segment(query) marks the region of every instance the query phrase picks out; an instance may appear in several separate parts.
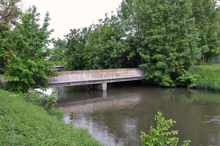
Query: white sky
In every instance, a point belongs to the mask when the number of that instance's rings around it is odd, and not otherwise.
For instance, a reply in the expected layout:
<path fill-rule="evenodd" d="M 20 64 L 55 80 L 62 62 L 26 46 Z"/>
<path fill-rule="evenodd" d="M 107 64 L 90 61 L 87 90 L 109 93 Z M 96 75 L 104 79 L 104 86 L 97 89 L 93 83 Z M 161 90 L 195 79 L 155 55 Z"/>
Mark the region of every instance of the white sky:
<path fill-rule="evenodd" d="M 91 25 L 91 24 L 96 23 L 97 23 L 100 18 L 104 18 L 106 12 L 107 13 L 111 14 L 112 11 L 116 12 L 116 10 L 119 6 L 122 0 L 22 0 L 22 8 L 25 9 L 33 5 L 35 5 L 40 13 L 41 13 L 43 17 L 47 10 L 50 14 L 51 21 L 50 22 L 51 26 L 50 27 L 55 30 L 53 34 L 53 37 L 62 37 L 69 32 L 70 29 L 76 28 L 80 28 Z"/>

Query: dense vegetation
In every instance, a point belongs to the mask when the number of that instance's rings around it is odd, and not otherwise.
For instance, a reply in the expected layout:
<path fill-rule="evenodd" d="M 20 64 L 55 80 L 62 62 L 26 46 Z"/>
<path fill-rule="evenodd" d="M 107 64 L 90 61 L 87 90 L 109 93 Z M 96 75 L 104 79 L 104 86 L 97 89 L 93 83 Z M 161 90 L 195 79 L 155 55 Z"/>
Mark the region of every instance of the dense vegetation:
<path fill-rule="evenodd" d="M 180 144 L 180 140 L 178 137 L 178 131 L 175 131 L 171 129 L 174 126 L 175 122 L 175 121 L 171 119 L 167 119 L 161 114 L 163 113 L 157 113 L 155 117 L 155 127 L 151 128 L 148 134 L 147 134 L 143 132 L 141 136 L 142 142 L 142 146 L 189 146 L 190 142 L 189 140 L 183 142 L 183 144 Z"/>
<path fill-rule="evenodd" d="M 206 65 L 203 65 L 192 67 L 190 70 L 192 74 L 196 77 L 196 81 L 195 79 L 193 86 L 200 89 L 205 89 L 219 91 L 220 89 L 220 75 L 219 77 L 220 71 L 220 65 L 218 64 L 210 64 Z"/>
<path fill-rule="evenodd" d="M 66 46 L 67 42 L 65 40 L 57 39 L 53 39 L 52 41 L 53 45 L 53 49 L 50 49 L 49 52 L 49 62 L 53 65 L 61 65 L 65 64 L 65 60 L 66 56 L 65 58 Z"/>
<path fill-rule="evenodd" d="M 43 108 L 34 105 L 25 101 L 25 97 L 14 94 L 4 91 L 0 90 L 0 123 L 0 145 L 5 146 L 32 146 L 36 145 L 41 146 L 99 146 L 99 144 L 89 136 L 85 130 L 78 129 L 71 126 L 73 125 L 67 125 L 57 119 L 56 117 L 50 116 L 48 114 Z"/>
<path fill-rule="evenodd" d="M 123 40 L 124 32 L 120 28 L 120 24 L 117 17 L 112 17 L 111 19 L 107 18 L 101 22 L 97 25 L 93 25 L 88 28 L 84 28 L 83 30 L 78 30 L 74 29 L 66 36 L 67 40 L 67 46 L 68 50 L 66 51 L 67 61 L 67 67 L 70 69 L 89 69 L 112 68 L 116 68 L 125 66 L 125 63 L 128 62 L 128 50 L 126 44 Z"/>
<path fill-rule="evenodd" d="M 49 37 L 51 32 L 48 28 L 49 24 L 49 15 L 47 14 L 43 23 L 43 25 L 39 25 L 39 15 L 35 7 L 31 8 L 27 11 L 22 13 L 17 6 L 18 0 L 2 0 L 0 3 L 0 19 L 0 67 L 1 73 L 3 73 L 8 81 L 8 89 L 15 91 L 20 91 L 24 92 L 31 88 L 41 86 L 43 87 L 47 85 L 47 79 L 50 74 L 48 61 L 45 60 L 48 55 L 48 49 Z"/>
<path fill-rule="evenodd" d="M 50 39 L 51 30 L 48 30 L 49 22 L 49 15 L 47 14 L 42 25 L 39 22 L 39 14 L 34 7 L 25 12 L 21 12 L 17 6 L 18 0 L 1 0 L 0 7 L 0 69 L 0 73 L 4 74 L 8 81 L 8 88 L 12 90 L 26 92 L 29 88 L 42 87 L 46 87 L 48 77 L 51 73 L 49 70 L 51 64 L 65 64 L 67 68 L 72 70 L 85 69 L 120 68 L 127 67 L 139 67 L 145 70 L 145 78 L 151 83 L 163 86 L 173 87 L 174 86 L 185 86 L 190 84 L 194 81 L 194 77 L 189 70 L 192 66 L 199 64 L 208 62 L 220 53 L 220 14 L 219 7 L 216 0 L 178 0 L 174 1 L 170 0 L 148 0 L 144 1 L 140 0 L 123 0 L 117 14 L 110 17 L 106 15 L 106 19 L 100 20 L 99 24 L 94 24 L 86 28 L 80 29 L 74 29 L 70 31 L 65 40 L 58 39 L 53 41 L 54 49 L 48 49 L 48 45 L 51 41 Z"/>
<path fill-rule="evenodd" d="M 40 25 L 39 18 L 40 15 L 35 7 L 23 12 L 17 6 L 20 0 L 0 0 L 0 83 L 3 76 L 7 81 L 7 88 L 14 91 L 25 92 L 32 88 L 43 87 L 47 86 L 48 75 L 51 75 L 50 67 L 51 63 L 56 64 L 61 64 L 66 63 L 67 69 L 95 69 L 110 68 L 133 67 L 139 67 L 144 69 L 146 80 L 159 85 L 164 86 L 186 85 L 192 83 L 193 77 L 188 70 L 191 66 L 200 62 L 207 62 L 214 56 L 218 55 L 220 47 L 219 40 L 220 35 L 219 22 L 219 9 L 214 0 L 144 0 L 124 0 L 116 16 L 107 17 L 98 24 L 92 25 L 87 28 L 70 30 L 72 31 L 67 35 L 65 40 L 53 40 L 54 50 L 49 50 L 50 36 L 52 31 L 48 29 L 49 23 L 49 14 L 46 15 L 42 25 Z M 52 145 L 61 146 L 66 145 L 71 146 L 95 146 L 100 145 L 88 135 L 86 131 L 74 128 L 69 125 L 66 125 L 55 116 L 51 116 L 56 111 L 50 110 L 54 103 L 54 98 L 42 98 L 41 95 L 28 95 L 28 98 L 23 95 L 17 95 L 4 91 L 0 90 L 0 145 L 31 145 L 48 146 Z M 163 145 L 170 144 L 177 145 L 179 141 L 175 132 L 169 130 L 173 125 L 174 121 L 164 119 L 159 113 L 156 118 L 158 122 L 156 129 L 152 129 L 149 135 L 143 134 L 143 145 L 152 145 L 159 144 Z"/>
<path fill-rule="evenodd" d="M 190 84 L 194 78 L 188 71 L 192 65 L 196 65 L 202 63 L 207 63 L 213 57 L 218 55 L 220 50 L 220 15 L 219 7 L 216 0 L 145 0 L 124 0 L 116 16 L 107 17 L 98 24 L 82 29 L 73 29 L 66 37 L 67 44 L 66 47 L 66 63 L 68 69 L 98 69 L 107 68 L 130 67 L 139 67 L 144 69 L 146 80 L 162 86 L 180 86 Z"/>

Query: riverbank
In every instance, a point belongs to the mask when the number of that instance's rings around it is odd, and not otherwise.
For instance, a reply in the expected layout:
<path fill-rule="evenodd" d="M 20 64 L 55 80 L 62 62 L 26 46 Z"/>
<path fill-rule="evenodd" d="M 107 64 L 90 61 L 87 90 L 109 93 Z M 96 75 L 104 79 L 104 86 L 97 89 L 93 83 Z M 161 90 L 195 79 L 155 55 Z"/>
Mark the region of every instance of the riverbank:
<path fill-rule="evenodd" d="M 194 87 L 200 89 L 205 89 L 209 90 L 220 91 L 220 64 L 210 64 L 206 65 L 201 65 L 193 67 L 190 71 L 192 74 L 196 76 L 196 79 L 193 84 Z"/>
<path fill-rule="evenodd" d="M 0 145 L 6 146 L 7 145 L 23 145 L 32 146 L 37 144 L 39 146 L 66 146 L 99 146 L 101 145 L 91 137 L 86 130 L 78 129 L 66 124 L 62 121 L 58 120 L 55 116 L 50 116 L 47 111 L 46 111 L 41 107 L 34 105 L 31 103 L 27 102 L 23 96 L 12 93 L 2 90 L 0 90 Z"/>

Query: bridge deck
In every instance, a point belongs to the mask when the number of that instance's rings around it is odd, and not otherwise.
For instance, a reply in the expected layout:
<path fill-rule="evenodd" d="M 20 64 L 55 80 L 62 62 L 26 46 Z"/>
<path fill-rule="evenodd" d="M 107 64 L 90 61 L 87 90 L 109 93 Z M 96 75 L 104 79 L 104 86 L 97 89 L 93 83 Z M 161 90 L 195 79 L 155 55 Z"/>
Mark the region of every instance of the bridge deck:
<path fill-rule="evenodd" d="M 80 85 L 97 84 L 101 84 L 104 82 L 109 83 L 116 82 L 131 81 L 138 80 L 142 80 L 144 77 L 144 73 L 141 69 L 137 69 L 136 68 L 132 69 L 115 69 L 97 70 L 93 70 L 73 71 L 66 71 L 58 73 L 58 76 L 50 78 L 49 81 L 49 85 L 52 86 L 75 86 Z"/>

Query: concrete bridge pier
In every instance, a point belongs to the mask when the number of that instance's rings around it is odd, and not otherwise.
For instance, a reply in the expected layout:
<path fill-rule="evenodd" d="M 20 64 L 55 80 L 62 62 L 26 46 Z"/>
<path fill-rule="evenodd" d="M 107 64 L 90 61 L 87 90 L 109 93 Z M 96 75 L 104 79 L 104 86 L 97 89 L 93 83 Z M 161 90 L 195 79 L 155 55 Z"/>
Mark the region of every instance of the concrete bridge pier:
<path fill-rule="evenodd" d="M 102 83 L 101 87 L 102 85 L 102 96 L 103 98 L 107 98 L 107 82 L 103 82 L 105 83 Z"/>
<path fill-rule="evenodd" d="M 102 85 L 102 90 L 103 92 L 107 91 L 107 82 L 103 82 Z"/>
<path fill-rule="evenodd" d="M 101 92 L 102 90 L 102 97 L 105 98 L 107 97 L 107 82 L 104 82 L 96 85 L 96 89 L 100 90 Z"/>
<path fill-rule="evenodd" d="M 104 92 L 108 91 L 107 90 L 107 82 L 103 82 L 103 83 L 98 84 L 97 83 L 96 88 Z"/>

